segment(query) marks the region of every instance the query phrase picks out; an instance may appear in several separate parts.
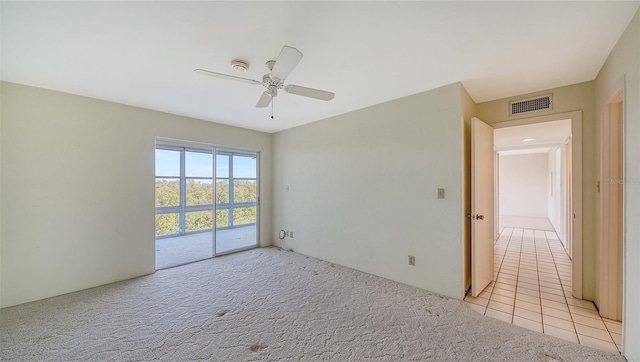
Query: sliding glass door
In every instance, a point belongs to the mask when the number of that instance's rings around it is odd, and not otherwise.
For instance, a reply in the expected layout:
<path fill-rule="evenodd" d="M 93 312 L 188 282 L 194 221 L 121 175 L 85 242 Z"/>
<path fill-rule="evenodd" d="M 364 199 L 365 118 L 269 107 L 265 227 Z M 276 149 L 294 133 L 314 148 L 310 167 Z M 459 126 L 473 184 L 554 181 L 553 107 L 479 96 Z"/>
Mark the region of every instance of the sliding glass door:
<path fill-rule="evenodd" d="M 212 148 L 199 148 L 159 142 L 156 147 L 155 200 L 156 228 L 156 270 L 209 258 L 214 256 L 247 249 L 258 245 L 258 181 L 259 153 Z"/>
<path fill-rule="evenodd" d="M 258 189 L 258 153 L 252 153 L 223 150 L 216 150 L 216 221 L 215 254 L 219 255 L 258 246 Z"/>
<path fill-rule="evenodd" d="M 155 185 L 156 203 L 156 269 L 161 269 L 213 257 L 212 235 L 213 213 L 213 158 L 211 149 L 192 149 L 184 147 L 158 146 L 156 150 L 156 181 Z"/>

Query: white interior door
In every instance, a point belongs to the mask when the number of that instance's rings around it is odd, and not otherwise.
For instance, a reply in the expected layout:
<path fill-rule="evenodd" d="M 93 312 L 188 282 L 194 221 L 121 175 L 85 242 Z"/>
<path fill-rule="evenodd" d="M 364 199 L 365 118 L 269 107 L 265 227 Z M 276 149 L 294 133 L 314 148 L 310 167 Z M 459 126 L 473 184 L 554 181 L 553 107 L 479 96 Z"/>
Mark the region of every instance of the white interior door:
<path fill-rule="evenodd" d="M 623 286 L 622 281 L 623 246 L 624 232 L 623 226 L 624 212 L 623 208 L 624 192 L 624 181 L 623 118 L 622 88 L 612 98 L 607 107 L 601 129 L 601 204 L 600 221 L 601 225 L 600 264 L 599 314 L 605 318 L 622 321 L 622 306 Z"/>
<path fill-rule="evenodd" d="M 476 118 L 472 118 L 471 127 L 471 230 L 471 263 L 472 271 L 471 294 L 475 297 L 493 280 L 494 272 L 494 157 L 493 128 L 487 124 Z"/>

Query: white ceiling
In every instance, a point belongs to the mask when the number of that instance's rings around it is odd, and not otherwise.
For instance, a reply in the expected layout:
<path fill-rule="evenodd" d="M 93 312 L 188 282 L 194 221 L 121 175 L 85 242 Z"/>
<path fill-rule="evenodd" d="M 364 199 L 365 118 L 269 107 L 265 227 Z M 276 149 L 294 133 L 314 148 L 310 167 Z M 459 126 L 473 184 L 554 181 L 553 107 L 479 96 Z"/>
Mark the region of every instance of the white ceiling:
<path fill-rule="evenodd" d="M 494 129 L 494 147 L 503 155 L 538 153 L 547 152 L 551 147 L 555 147 L 564 144 L 571 136 L 571 119 L 554 121 L 503 128 Z M 522 141 L 525 139 L 534 139 L 530 141 Z"/>
<path fill-rule="evenodd" d="M 594 79 L 609 53 L 638 8 L 639 1 L 615 2 L 244 2 L 4 2 L 0 4 L 2 41 L 1 80 L 41 87 L 269 132 L 274 132 L 461 81 L 476 102 L 480 102 Z M 200 68 L 261 80 L 267 69 L 263 62 L 276 58 L 284 44 L 298 48 L 305 56 L 285 82 L 336 92 L 335 100 L 327 102 L 281 93 L 275 100 L 275 119 L 270 119 L 270 110 L 253 108 L 264 88 L 195 74 L 193 69 Z M 229 64 L 235 57 L 250 62 L 250 70 L 243 74 L 234 73 Z"/>

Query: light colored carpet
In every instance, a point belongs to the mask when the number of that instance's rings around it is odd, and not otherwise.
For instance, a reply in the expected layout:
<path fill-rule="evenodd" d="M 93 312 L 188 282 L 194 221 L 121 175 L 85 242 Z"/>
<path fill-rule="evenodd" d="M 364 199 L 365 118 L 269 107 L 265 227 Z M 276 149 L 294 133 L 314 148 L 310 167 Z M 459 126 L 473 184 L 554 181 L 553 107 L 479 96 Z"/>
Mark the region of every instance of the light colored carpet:
<path fill-rule="evenodd" d="M 555 231 L 554 227 L 548 218 L 538 217 L 512 216 L 513 215 L 501 215 L 501 224 L 502 228 L 507 227 L 543 230 Z"/>
<path fill-rule="evenodd" d="M 458 301 L 371 275 L 298 254 L 274 248 L 261 248 L 160 271 L 152 275 L 0 310 L 0 361 L 50 360 L 54 361 L 151 360 L 177 361 L 198 360 L 231 361 L 277 360 L 386 361 L 487 361 L 491 360 L 514 361 L 584 361 L 625 360 L 620 356 L 553 338 L 478 314 Z"/>

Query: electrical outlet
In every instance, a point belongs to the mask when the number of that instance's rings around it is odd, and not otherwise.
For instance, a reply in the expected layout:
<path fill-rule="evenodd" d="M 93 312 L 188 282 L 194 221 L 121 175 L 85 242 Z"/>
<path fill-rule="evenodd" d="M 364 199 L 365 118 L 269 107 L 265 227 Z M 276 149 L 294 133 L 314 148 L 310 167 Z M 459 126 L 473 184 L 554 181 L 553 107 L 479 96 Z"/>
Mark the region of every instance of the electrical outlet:
<path fill-rule="evenodd" d="M 409 258 L 409 265 L 414 266 L 415 266 L 415 256 L 413 256 L 409 255 L 408 260 Z"/>
<path fill-rule="evenodd" d="M 285 237 L 289 237 L 290 233 L 289 231 L 285 231 Z"/>
<path fill-rule="evenodd" d="M 438 191 L 438 199 L 444 199 L 445 197 L 445 189 L 443 188 L 439 188 L 437 189 Z"/>
<path fill-rule="evenodd" d="M 288 232 L 290 233 L 290 237 L 293 238 L 293 232 L 292 231 Z"/>

